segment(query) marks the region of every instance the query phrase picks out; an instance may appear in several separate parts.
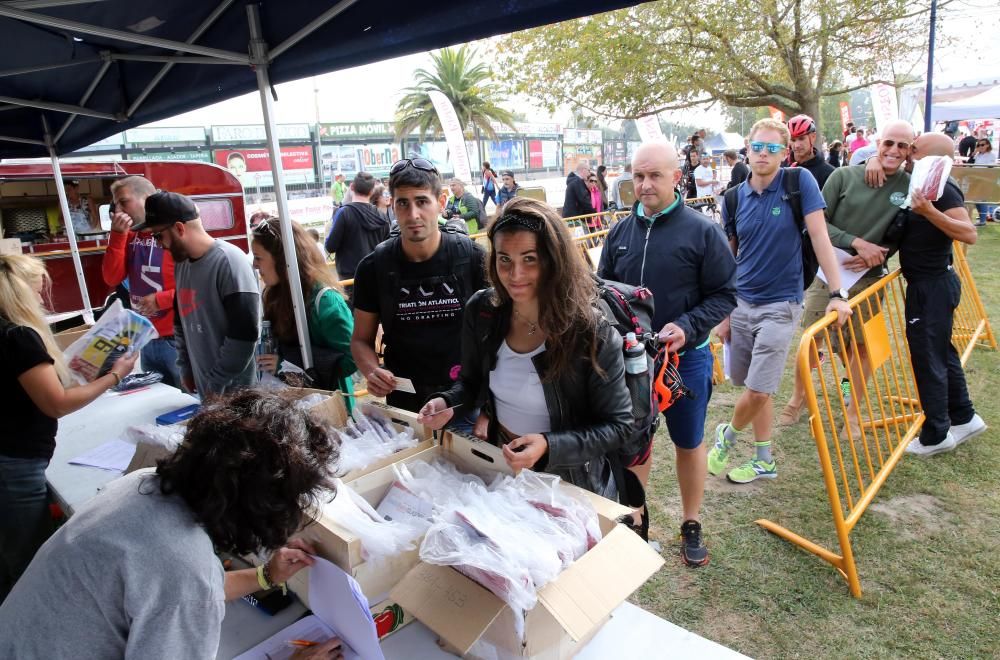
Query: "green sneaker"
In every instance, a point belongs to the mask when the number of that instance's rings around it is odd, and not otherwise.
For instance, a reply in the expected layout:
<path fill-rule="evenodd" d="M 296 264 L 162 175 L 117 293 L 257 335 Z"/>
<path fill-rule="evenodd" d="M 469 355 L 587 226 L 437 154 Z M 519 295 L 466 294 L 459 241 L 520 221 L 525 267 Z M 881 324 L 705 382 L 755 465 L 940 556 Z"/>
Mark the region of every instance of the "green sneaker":
<path fill-rule="evenodd" d="M 727 473 L 727 479 L 731 482 L 739 484 L 746 484 L 761 478 L 772 479 L 776 478 L 776 462 L 767 462 L 754 458 Z"/>
<path fill-rule="evenodd" d="M 726 468 L 729 458 L 729 451 L 733 445 L 725 439 L 724 432 L 728 424 L 720 424 L 716 426 L 715 437 L 715 442 L 713 446 L 709 451 L 707 457 L 707 468 L 710 475 L 715 476 L 719 474 Z"/>

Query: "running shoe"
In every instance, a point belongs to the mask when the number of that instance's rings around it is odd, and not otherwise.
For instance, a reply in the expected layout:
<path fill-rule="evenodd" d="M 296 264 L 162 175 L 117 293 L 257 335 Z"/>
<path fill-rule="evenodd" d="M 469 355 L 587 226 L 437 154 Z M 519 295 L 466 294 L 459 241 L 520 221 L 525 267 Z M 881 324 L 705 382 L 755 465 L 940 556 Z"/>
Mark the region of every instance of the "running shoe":
<path fill-rule="evenodd" d="M 713 447 L 709 450 L 707 458 L 707 465 L 708 471 L 711 475 L 715 476 L 722 472 L 727 466 L 729 458 L 729 451 L 733 445 L 725 439 L 724 432 L 728 424 L 717 425 L 715 434 L 716 438 Z"/>
<path fill-rule="evenodd" d="M 776 461 L 767 462 L 754 458 L 736 468 L 730 471 L 727 475 L 727 479 L 731 482 L 739 484 L 746 484 L 761 478 L 770 479 L 776 478 Z"/>
<path fill-rule="evenodd" d="M 968 422 L 964 424 L 951 426 L 950 433 L 954 438 L 956 445 L 960 445 L 967 440 L 979 435 L 987 430 L 987 425 L 980 415 L 974 414 L 973 418 Z"/>
<path fill-rule="evenodd" d="M 694 520 L 687 520 L 681 526 L 680 533 L 682 544 L 681 552 L 684 563 L 689 567 L 695 568 L 707 565 L 709 561 L 709 555 L 708 550 L 702 539 L 702 530 L 699 522 Z"/>

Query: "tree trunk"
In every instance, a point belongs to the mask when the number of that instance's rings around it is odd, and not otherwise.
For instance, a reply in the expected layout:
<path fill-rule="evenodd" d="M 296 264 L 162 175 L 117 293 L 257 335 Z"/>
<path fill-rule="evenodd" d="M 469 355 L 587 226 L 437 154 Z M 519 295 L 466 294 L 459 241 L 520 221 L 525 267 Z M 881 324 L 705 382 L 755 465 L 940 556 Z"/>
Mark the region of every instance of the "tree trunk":
<path fill-rule="evenodd" d="M 818 95 L 802 99 L 801 105 L 803 113 L 811 117 L 817 125 L 817 131 L 816 143 L 818 150 L 823 142 L 823 136 L 820 129 L 820 100 Z"/>

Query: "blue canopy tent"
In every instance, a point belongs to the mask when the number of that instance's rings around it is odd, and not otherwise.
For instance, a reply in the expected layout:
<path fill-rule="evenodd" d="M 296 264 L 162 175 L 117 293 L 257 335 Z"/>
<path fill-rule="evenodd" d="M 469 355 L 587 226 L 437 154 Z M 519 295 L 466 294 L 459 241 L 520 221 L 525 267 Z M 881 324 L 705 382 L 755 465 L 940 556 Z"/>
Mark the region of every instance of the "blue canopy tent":
<path fill-rule="evenodd" d="M 70 217 L 57 158 L 124 130 L 257 90 L 260 95 L 280 217 L 289 218 L 284 178 L 281 171 L 273 105 L 273 84 L 636 4 L 625 0 L 469 0 L 459 3 L 431 3 L 342 0 L 333 4 L 304 0 L 250 2 L 198 0 L 0 0 L 0 26 L 4 55 L 0 71 L 0 158 L 50 156 L 64 217 Z M 283 242 L 305 366 L 313 363 L 291 227 L 283 222 Z M 71 222 L 66 226 L 84 302 L 90 306 Z"/>

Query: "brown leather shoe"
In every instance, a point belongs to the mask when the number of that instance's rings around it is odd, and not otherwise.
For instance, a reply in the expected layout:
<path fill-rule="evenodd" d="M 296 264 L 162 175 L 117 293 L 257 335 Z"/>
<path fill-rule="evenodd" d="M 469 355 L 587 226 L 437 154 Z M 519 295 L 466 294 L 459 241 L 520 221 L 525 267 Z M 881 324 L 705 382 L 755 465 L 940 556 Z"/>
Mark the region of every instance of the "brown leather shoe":
<path fill-rule="evenodd" d="M 800 405 L 795 406 L 790 403 L 785 406 L 780 415 L 777 422 L 777 426 L 791 426 L 799 423 L 804 407 L 804 400 Z"/>

